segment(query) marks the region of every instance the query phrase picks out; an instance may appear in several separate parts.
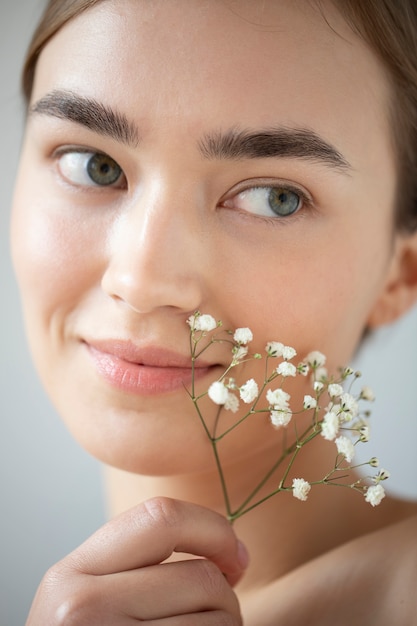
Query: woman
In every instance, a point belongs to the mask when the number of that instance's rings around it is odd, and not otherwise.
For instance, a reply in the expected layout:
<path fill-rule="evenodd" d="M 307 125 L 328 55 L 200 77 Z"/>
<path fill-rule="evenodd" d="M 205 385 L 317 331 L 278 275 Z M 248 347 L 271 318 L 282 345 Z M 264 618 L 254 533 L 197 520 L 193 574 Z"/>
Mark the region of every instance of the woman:
<path fill-rule="evenodd" d="M 304 356 L 316 348 L 327 355 L 329 371 L 349 361 L 365 332 L 396 319 L 416 300 L 417 288 L 416 192 L 414 178 L 417 119 L 417 14 L 411 2 L 355 3 L 273 1 L 268 3 L 200 1 L 51 1 L 28 53 L 24 79 L 28 118 L 13 210 L 12 247 L 32 352 L 43 383 L 71 432 L 83 447 L 105 463 L 109 500 L 114 519 L 71 555 L 51 569 L 42 581 L 27 622 L 29 626 L 44 624 L 237 624 L 410 624 L 417 620 L 413 588 L 416 566 L 416 505 L 387 497 L 376 511 L 352 490 L 317 488 L 303 504 L 286 493 L 273 498 L 237 521 L 233 530 L 223 517 L 222 493 L 210 446 L 185 389 L 192 381 L 187 321 L 196 309 L 214 315 L 226 328 L 251 327 L 254 337 L 251 347 L 260 353 L 268 341 L 280 340 Z M 271 466 L 290 429 L 272 430 L 268 420 L 248 420 L 222 443 L 221 454 L 232 502 L 241 502 Z M 334 461 L 334 449 L 320 436 L 300 454 L 297 472 L 310 482 L 326 474 Z M 198 394 L 220 377 L 231 359 L 227 342 L 213 345 L 196 364 L 195 383 Z M 301 376 L 287 385 L 296 403 L 301 402 L 311 382 Z M 246 378 L 263 376 L 263 362 L 254 360 L 242 365 Z M 216 416 L 208 398 L 201 405 L 210 423 Z M 224 415 L 225 428 L 237 416 Z"/>

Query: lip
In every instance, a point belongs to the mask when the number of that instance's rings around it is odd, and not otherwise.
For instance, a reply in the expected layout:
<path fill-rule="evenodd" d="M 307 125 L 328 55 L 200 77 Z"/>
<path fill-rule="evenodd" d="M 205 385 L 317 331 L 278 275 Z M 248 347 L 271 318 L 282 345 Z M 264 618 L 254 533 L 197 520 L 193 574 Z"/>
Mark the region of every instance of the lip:
<path fill-rule="evenodd" d="M 155 395 L 172 392 L 191 384 L 193 376 L 191 357 L 186 357 L 175 352 L 156 346 L 138 346 L 129 340 L 111 340 L 83 341 L 99 375 L 112 386 L 122 391 L 142 395 Z M 205 376 L 219 365 L 198 360 L 195 364 L 194 371 L 194 381 L 198 380 Z"/>

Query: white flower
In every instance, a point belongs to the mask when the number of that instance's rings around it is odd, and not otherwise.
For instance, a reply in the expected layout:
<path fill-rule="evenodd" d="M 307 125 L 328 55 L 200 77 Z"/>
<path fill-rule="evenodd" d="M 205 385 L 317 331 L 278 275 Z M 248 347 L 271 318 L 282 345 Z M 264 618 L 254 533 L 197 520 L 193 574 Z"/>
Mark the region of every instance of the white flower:
<path fill-rule="evenodd" d="M 279 428 L 288 425 L 291 420 L 292 416 L 292 412 L 288 409 L 277 409 L 271 411 L 270 415 L 270 419 L 271 423 L 275 428 Z"/>
<path fill-rule="evenodd" d="M 240 345 L 238 346 L 233 346 L 232 350 L 233 358 L 233 363 L 236 364 L 240 361 L 248 354 L 248 350 L 247 346 L 244 346 Z"/>
<path fill-rule="evenodd" d="M 249 404 L 253 402 L 257 397 L 259 392 L 257 382 L 253 379 L 249 379 L 245 384 L 240 387 L 240 397 L 245 403 Z"/>
<path fill-rule="evenodd" d="M 267 343 L 265 349 L 268 355 L 272 357 L 281 357 L 284 346 L 281 342 L 272 341 Z"/>
<path fill-rule="evenodd" d="M 330 396 L 330 397 L 334 398 L 342 395 L 344 391 L 343 387 L 339 384 L 333 383 L 334 384 L 329 384 L 328 388 L 328 392 Z"/>
<path fill-rule="evenodd" d="M 325 414 L 321 427 L 321 434 L 326 440 L 331 441 L 335 439 L 338 433 L 339 429 L 339 419 L 336 413 L 330 411 Z"/>
<path fill-rule="evenodd" d="M 301 478 L 294 479 L 292 484 L 293 496 L 298 499 L 302 501 L 306 501 L 311 488 L 311 485 L 305 480 Z"/>
<path fill-rule="evenodd" d="M 365 500 L 373 506 L 379 505 L 382 500 L 385 496 L 385 491 L 382 485 L 378 484 L 373 486 L 368 487 L 365 496 Z"/>
<path fill-rule="evenodd" d="M 295 357 L 297 353 L 295 349 L 293 347 L 289 346 L 284 346 L 282 352 L 282 356 L 284 360 L 290 360 Z"/>
<path fill-rule="evenodd" d="M 244 345 L 248 343 L 253 340 L 253 336 L 252 331 L 248 328 L 239 328 L 237 329 L 236 329 L 233 337 L 234 341 L 239 344 Z"/>
<path fill-rule="evenodd" d="M 371 467 L 378 467 L 379 465 L 379 459 L 376 457 L 372 457 L 368 462 Z"/>
<path fill-rule="evenodd" d="M 284 361 L 276 368 L 276 372 L 284 377 L 293 376 L 295 377 L 297 371 L 296 367 L 292 364 L 287 362 L 288 361 Z"/>
<path fill-rule="evenodd" d="M 362 425 L 359 430 L 360 436 L 360 441 L 363 442 L 368 442 L 370 437 L 370 427 L 366 425 Z"/>
<path fill-rule="evenodd" d="M 343 455 L 348 463 L 351 462 L 355 454 L 355 450 L 354 446 L 352 442 L 348 437 L 344 436 L 339 436 L 335 441 L 337 447 L 338 453 Z"/>
<path fill-rule="evenodd" d="M 238 411 L 239 407 L 239 400 L 236 395 L 232 394 L 234 393 L 229 392 L 225 403 L 224 406 L 225 409 L 231 411 L 232 413 L 236 413 Z"/>
<path fill-rule="evenodd" d="M 288 408 L 288 404 L 290 399 L 290 395 L 279 387 L 275 390 L 268 389 L 266 396 L 268 402 L 270 406 L 272 406 L 277 410 L 284 410 Z"/>
<path fill-rule="evenodd" d="M 343 393 L 340 399 L 341 410 L 345 413 L 349 413 L 353 417 L 357 416 L 358 412 L 358 404 L 356 400 L 352 395 L 348 393 Z"/>
<path fill-rule="evenodd" d="M 224 405 L 228 399 L 229 392 L 226 386 L 220 381 L 214 381 L 210 386 L 208 390 L 208 395 L 212 401 L 216 404 L 220 405 Z"/>
<path fill-rule="evenodd" d="M 316 408 L 317 404 L 317 403 L 316 399 L 309 395 L 305 395 L 303 405 L 304 409 L 311 409 Z"/>
<path fill-rule="evenodd" d="M 364 386 L 361 391 L 360 396 L 361 399 L 368 401 L 374 401 L 375 399 L 375 395 L 372 389 L 368 386 Z"/>
<path fill-rule="evenodd" d="M 373 478 L 374 482 L 377 484 L 381 481 L 387 480 L 390 476 L 390 472 L 389 471 L 382 468 L 381 468 L 377 475 Z"/>
<path fill-rule="evenodd" d="M 310 366 L 314 369 L 320 368 L 321 367 L 325 365 L 326 359 L 325 355 L 318 351 L 312 351 L 307 355 L 306 359 L 305 359 Z"/>
<path fill-rule="evenodd" d="M 188 318 L 187 322 L 190 326 L 192 330 L 203 331 L 207 332 L 213 330 L 217 327 L 217 323 L 215 319 L 211 315 L 207 314 L 202 314 L 196 313 Z"/>
<path fill-rule="evenodd" d="M 303 362 L 302 362 L 297 366 L 297 370 L 301 375 L 305 376 L 308 374 L 309 368 L 308 364 Z"/>
<path fill-rule="evenodd" d="M 322 390 L 324 386 L 323 382 L 315 381 L 313 386 L 315 391 L 318 392 Z"/>

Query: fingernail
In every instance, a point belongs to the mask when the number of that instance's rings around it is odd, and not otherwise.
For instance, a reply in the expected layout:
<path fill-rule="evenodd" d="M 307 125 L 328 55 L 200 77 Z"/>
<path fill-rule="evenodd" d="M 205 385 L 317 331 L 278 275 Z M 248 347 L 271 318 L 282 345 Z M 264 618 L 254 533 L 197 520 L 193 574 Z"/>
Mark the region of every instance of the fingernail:
<path fill-rule="evenodd" d="M 242 569 L 246 569 L 249 563 L 249 554 L 244 544 L 239 540 L 238 541 L 238 546 L 237 553 L 239 565 L 240 565 Z"/>

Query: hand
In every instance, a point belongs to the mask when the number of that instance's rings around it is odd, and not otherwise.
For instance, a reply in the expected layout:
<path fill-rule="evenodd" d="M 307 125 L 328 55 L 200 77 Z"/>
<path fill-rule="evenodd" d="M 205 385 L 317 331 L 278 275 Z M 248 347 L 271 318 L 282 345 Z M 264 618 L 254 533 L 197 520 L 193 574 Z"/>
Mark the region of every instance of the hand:
<path fill-rule="evenodd" d="M 26 626 L 124 626 L 140 622 L 154 626 L 241 626 L 240 608 L 232 587 L 243 574 L 245 557 L 230 525 L 223 517 L 203 507 L 166 498 L 155 498 L 139 505 L 106 524 L 80 547 L 48 571 L 41 583 L 32 606 Z M 189 553 L 203 558 L 162 563 L 175 552 Z"/>

